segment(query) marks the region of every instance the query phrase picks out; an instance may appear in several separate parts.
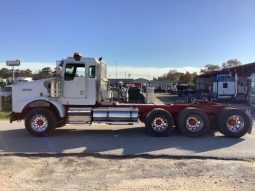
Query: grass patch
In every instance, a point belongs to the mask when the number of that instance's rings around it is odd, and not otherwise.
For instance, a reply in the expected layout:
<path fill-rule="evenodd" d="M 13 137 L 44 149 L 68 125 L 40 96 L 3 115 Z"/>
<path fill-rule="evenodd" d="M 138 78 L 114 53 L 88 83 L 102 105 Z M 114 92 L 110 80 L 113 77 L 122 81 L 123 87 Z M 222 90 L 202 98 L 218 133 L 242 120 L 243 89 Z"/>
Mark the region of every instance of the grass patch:
<path fill-rule="evenodd" d="M 9 117 L 10 112 L 0 111 L 0 119 L 8 119 Z"/>

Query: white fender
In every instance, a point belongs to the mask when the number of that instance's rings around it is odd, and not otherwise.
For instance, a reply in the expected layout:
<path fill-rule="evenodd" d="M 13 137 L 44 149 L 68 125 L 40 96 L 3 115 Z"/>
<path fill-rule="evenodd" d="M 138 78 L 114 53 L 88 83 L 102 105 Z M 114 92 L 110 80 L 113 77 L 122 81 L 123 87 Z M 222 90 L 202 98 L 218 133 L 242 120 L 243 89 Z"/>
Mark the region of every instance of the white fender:
<path fill-rule="evenodd" d="M 38 105 L 38 107 L 43 106 L 45 106 L 44 102 L 45 103 L 49 103 L 50 105 L 50 103 L 54 105 L 58 111 L 59 112 L 59 116 L 61 117 L 65 117 L 65 109 L 64 107 L 59 101 L 47 99 L 47 98 L 40 97 L 40 98 L 35 99 L 25 100 L 21 102 L 20 101 L 18 105 L 13 105 L 13 112 L 20 113 L 22 112 L 24 108 L 28 106 L 30 103 L 31 105 L 31 106 L 36 108 Z M 39 105 L 38 103 L 39 101 Z"/>
<path fill-rule="evenodd" d="M 60 117 L 65 117 L 65 114 L 66 112 L 64 107 L 60 102 L 56 101 L 48 101 L 51 103 L 56 107 L 59 113 Z"/>

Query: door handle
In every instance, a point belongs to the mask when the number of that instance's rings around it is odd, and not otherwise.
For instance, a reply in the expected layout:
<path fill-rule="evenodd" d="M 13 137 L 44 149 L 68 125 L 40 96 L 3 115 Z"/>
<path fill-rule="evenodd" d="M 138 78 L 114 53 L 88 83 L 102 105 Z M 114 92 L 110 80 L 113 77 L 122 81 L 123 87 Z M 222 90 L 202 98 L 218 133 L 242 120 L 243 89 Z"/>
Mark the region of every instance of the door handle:
<path fill-rule="evenodd" d="M 80 95 L 85 95 L 85 91 L 84 90 L 80 90 Z"/>

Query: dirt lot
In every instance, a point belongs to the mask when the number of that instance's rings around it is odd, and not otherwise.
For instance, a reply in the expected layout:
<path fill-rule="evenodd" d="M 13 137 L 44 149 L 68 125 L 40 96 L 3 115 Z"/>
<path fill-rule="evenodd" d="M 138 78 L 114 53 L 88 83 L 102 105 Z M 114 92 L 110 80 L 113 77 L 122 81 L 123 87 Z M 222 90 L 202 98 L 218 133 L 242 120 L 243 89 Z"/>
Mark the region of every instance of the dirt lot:
<path fill-rule="evenodd" d="M 221 191 L 236 190 L 254 190 L 255 186 L 255 162 L 249 161 L 233 161 L 211 160 L 197 160 L 199 159 L 179 160 L 154 158 L 134 158 L 128 159 L 108 158 L 104 158 L 88 156 L 65 156 L 51 157 L 29 156 L 0 156 L 0 188 L 5 191 L 12 190 L 68 190 L 135 190 L 139 191 L 144 190 L 148 191 L 153 190 L 209 190 Z"/>

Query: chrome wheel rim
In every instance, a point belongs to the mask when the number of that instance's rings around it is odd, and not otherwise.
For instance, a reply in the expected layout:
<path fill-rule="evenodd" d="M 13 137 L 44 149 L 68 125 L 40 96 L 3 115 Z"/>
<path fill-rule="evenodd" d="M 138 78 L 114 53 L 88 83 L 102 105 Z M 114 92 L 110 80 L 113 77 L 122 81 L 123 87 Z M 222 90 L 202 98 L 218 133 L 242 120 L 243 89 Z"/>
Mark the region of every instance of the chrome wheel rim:
<path fill-rule="evenodd" d="M 151 125 L 153 130 L 157 132 L 162 132 L 166 131 L 169 125 L 167 119 L 163 117 L 156 117 L 152 122 L 152 124 Z"/>
<path fill-rule="evenodd" d="M 193 116 L 188 116 L 186 119 L 186 125 L 187 129 L 191 132 L 197 132 L 201 130 L 203 128 L 204 124 L 203 120 L 198 116 L 192 115 Z"/>
<path fill-rule="evenodd" d="M 236 133 L 234 132 L 238 132 L 240 131 L 244 128 L 244 124 L 245 124 L 244 120 L 241 116 L 237 115 L 233 115 L 231 116 L 227 119 L 226 124 L 228 128 L 230 131 Z"/>
<path fill-rule="evenodd" d="M 36 115 L 34 115 L 31 120 L 30 124 L 33 130 L 37 132 L 42 132 L 46 130 L 48 126 L 48 121 L 46 117 L 42 115 L 38 114 Z"/>

